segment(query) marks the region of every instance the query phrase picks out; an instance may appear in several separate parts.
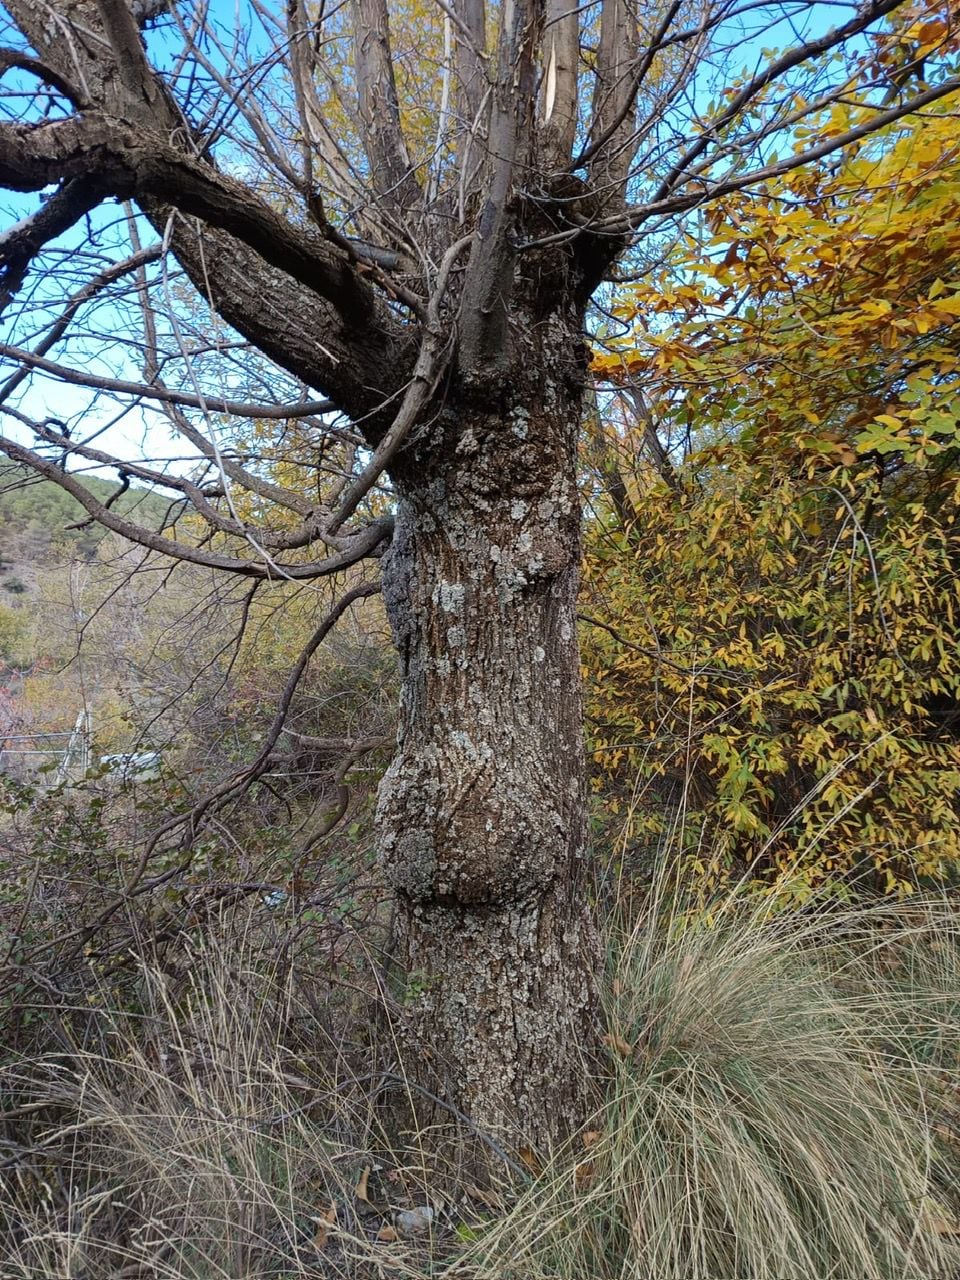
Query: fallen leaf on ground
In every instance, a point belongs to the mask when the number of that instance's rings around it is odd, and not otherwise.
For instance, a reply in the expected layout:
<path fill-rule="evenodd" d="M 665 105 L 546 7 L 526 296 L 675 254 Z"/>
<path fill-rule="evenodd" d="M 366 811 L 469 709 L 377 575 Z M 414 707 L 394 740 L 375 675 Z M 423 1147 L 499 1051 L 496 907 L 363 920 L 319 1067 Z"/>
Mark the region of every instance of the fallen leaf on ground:
<path fill-rule="evenodd" d="M 313 1242 L 315 1248 L 322 1249 L 327 1243 L 331 1227 L 335 1224 L 337 1217 L 336 1204 L 332 1203 L 316 1220 L 318 1224 L 316 1233 Z"/>
<path fill-rule="evenodd" d="M 960 1225 L 949 1209 L 935 1199 L 929 1198 L 924 1203 L 922 1213 L 922 1223 L 925 1228 L 942 1237 L 955 1237 L 960 1236 Z"/>
<path fill-rule="evenodd" d="M 633 1047 L 620 1035 L 616 1033 L 608 1033 L 602 1037 L 602 1042 L 608 1047 L 623 1057 L 629 1057 L 633 1052 Z"/>
<path fill-rule="evenodd" d="M 473 1184 L 466 1184 L 465 1191 L 470 1197 L 489 1208 L 497 1212 L 505 1212 L 505 1205 L 503 1199 L 496 1191 L 483 1189 Z"/>

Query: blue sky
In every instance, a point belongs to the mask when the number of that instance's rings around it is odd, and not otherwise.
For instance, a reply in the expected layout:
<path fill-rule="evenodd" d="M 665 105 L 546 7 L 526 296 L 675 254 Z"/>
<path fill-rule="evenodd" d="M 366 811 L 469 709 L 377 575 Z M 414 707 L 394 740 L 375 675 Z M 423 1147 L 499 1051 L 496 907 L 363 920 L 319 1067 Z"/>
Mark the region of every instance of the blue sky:
<path fill-rule="evenodd" d="M 56 417 L 70 424 L 77 439 L 91 440 L 110 453 L 168 459 L 175 471 L 191 465 L 182 443 L 172 439 L 167 421 L 158 411 L 135 405 L 123 412 L 122 402 L 94 397 L 86 391 L 37 374 L 16 404 L 32 418 Z M 44 277 L 31 280 L 0 321 L 0 339 L 29 347 L 64 299 L 104 262 L 124 257 L 129 250 L 125 213 L 111 201 L 93 213 L 88 220 L 60 239 L 47 255 L 51 268 Z M 736 45 L 736 54 L 717 66 L 707 59 L 678 109 L 678 117 L 705 114 L 720 90 L 738 75 L 753 76 L 774 49 L 788 47 L 847 19 L 854 9 L 821 1 L 790 5 L 788 15 L 767 30 L 757 30 L 763 19 L 747 15 L 722 31 L 718 43 Z M 130 303 L 109 295 L 84 312 L 74 337 L 54 348 L 49 357 L 99 375 L 139 380 L 141 368 L 125 336 L 136 332 L 137 313 Z M 168 303 L 177 325 L 160 320 L 165 346 L 202 344 L 208 325 L 202 310 L 192 315 L 188 295 L 176 276 L 151 268 L 156 297 Z M 256 390 L 258 368 L 251 361 L 245 369 L 230 363 L 231 333 L 222 330 L 220 337 L 227 349 L 221 384 L 222 394 L 268 400 L 272 388 L 280 400 L 297 399 L 297 390 L 278 374 L 275 389 L 266 383 Z M 181 39 L 169 19 L 147 33 L 154 61 L 171 67 Z M 0 200 L 0 225 L 8 225 L 37 207 L 38 196 L 5 193 Z M 211 15 L 225 35 L 236 29 L 237 13 L 251 10 L 226 0 L 212 0 Z M 250 40 L 251 55 L 260 56 L 268 41 L 261 28 Z M 140 218 L 137 224 L 143 244 L 155 242 L 157 234 Z M 4 416 L 3 431 L 23 440 L 25 430 Z M 14 73 L 3 80 L 8 92 L 29 83 Z M 5 97 L 0 104 L 9 114 L 23 109 L 23 102 Z M 9 376 L 10 363 L 0 361 L 0 377 Z M 215 50 L 209 50 L 214 63 L 224 64 Z M 175 384 L 178 371 L 173 366 L 168 379 Z"/>

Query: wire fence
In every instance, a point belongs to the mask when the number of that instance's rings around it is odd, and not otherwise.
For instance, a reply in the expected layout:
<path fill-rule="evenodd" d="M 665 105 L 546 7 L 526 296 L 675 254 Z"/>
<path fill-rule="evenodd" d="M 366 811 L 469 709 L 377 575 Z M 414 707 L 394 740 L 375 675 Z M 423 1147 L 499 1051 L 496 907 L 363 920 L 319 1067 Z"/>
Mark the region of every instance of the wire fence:
<path fill-rule="evenodd" d="M 90 711 L 80 710 L 72 731 L 8 734 L 0 738 L 0 771 L 21 776 L 40 774 L 46 775 L 52 785 L 60 785 L 75 778 L 82 778 L 91 765 L 92 719 Z"/>

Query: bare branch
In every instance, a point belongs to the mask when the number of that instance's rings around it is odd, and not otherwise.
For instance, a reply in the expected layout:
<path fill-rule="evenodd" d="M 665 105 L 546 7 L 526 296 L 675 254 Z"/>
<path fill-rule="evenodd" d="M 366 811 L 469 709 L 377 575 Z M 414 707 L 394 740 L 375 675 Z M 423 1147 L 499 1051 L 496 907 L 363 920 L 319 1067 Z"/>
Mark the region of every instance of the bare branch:
<path fill-rule="evenodd" d="M 544 45 L 543 49 L 544 79 L 542 94 L 542 149 L 546 164 L 551 171 L 560 171 L 569 164 L 576 133 L 578 114 L 577 84 L 579 65 L 579 31 L 578 10 L 575 0 L 546 0 Z"/>
<path fill-rule="evenodd" d="M 325 179 L 344 208 L 361 208 L 366 204 L 363 184 L 338 146 L 327 119 L 316 88 L 316 76 L 321 73 L 311 40 L 311 35 L 303 0 L 290 0 L 287 6 L 287 18 L 290 47 L 290 71 L 301 128 L 307 207 L 315 221 L 322 226 L 328 222 L 314 166 L 315 158 L 321 162 Z M 360 218 L 361 225 L 367 225 L 362 212 Z"/>
<path fill-rule="evenodd" d="M 400 214 L 418 202 L 422 194 L 412 168 L 402 130 L 390 45 L 389 22 L 386 0 L 353 0 L 353 11 L 357 83 L 364 142 L 370 166 L 373 188 L 380 201 Z"/>
<path fill-rule="evenodd" d="M 660 477 L 675 492 L 681 488 L 676 471 L 661 440 L 652 414 L 641 389 L 637 386 L 628 384 L 622 389 L 624 397 L 628 400 L 642 429 L 643 441 L 652 463 Z"/>
<path fill-rule="evenodd" d="M 54 430 L 45 423 L 30 422 L 30 426 L 37 437 L 63 451 L 63 458 L 73 455 L 117 470 L 124 485 L 128 487 L 131 478 L 140 480 L 154 488 L 167 488 L 183 495 L 195 511 L 214 531 L 243 539 L 253 534 L 257 545 L 279 552 L 303 548 L 319 541 L 328 541 L 324 526 L 328 513 L 325 507 L 312 506 L 304 497 L 265 482 L 258 484 L 259 478 L 225 460 L 229 473 L 248 490 L 273 499 L 280 505 L 290 507 L 293 498 L 296 510 L 307 517 L 300 524 L 290 529 L 271 531 L 240 522 L 231 516 L 224 516 L 213 504 L 202 486 L 187 478 L 159 471 L 142 463 L 126 461 Z M 337 539 L 328 539 L 336 551 L 347 552 L 354 550 L 353 536 L 349 534 Z M 105 509 L 110 509 L 117 497 L 116 492 L 104 504 Z M 85 527 L 94 521 L 91 517 L 71 528 Z M 384 538 L 390 531 L 384 524 Z"/>
<path fill-rule="evenodd" d="M 590 141 L 571 164 L 570 169 L 575 170 L 591 163 L 608 144 L 620 154 L 620 166 L 626 161 L 627 170 L 637 145 L 637 138 L 635 134 L 625 146 L 622 140 L 618 148 L 617 138 L 629 115 L 635 108 L 637 96 L 653 64 L 655 57 L 664 45 L 664 39 L 682 4 L 682 0 L 672 0 L 653 36 L 647 43 L 628 84 L 624 85 L 622 91 L 617 95 L 620 99 L 619 106 L 609 105 L 605 112 L 595 115 L 592 125 Z M 608 117 L 608 122 L 603 125 L 603 114 Z"/>
<path fill-rule="evenodd" d="M 162 138 L 145 136 L 143 130 L 113 121 L 78 117 L 37 127 L 10 125 L 0 128 L 0 184 L 17 191 L 38 190 L 52 182 L 95 173 L 105 189 L 120 197 L 148 197 L 162 200 L 245 242 L 266 262 L 311 289 L 333 305 L 349 325 L 359 330 L 377 324 L 378 310 L 372 290 L 355 273 L 346 255 L 328 242 L 293 226 L 243 185 L 167 145 Z"/>
<path fill-rule="evenodd" d="M 628 210 L 625 215 L 599 221 L 595 229 L 606 232 L 637 227 L 653 215 L 678 212 L 704 204 L 708 200 L 775 178 L 843 149 L 896 121 L 900 120 L 953 93 L 960 92 L 960 76 L 954 76 L 897 105 L 884 111 L 879 110 L 868 120 L 811 148 L 745 174 L 715 181 L 702 178 L 700 190 L 652 201 Z"/>
<path fill-rule="evenodd" d="M 349 327 L 331 305 L 281 271 L 269 268 L 257 254 L 226 233 L 187 219 L 176 219 L 170 242 L 171 250 L 202 297 L 214 311 L 258 349 L 306 385 L 316 387 L 330 396 L 337 409 L 375 428 L 390 418 L 385 407 L 405 382 L 412 366 L 415 338 L 391 316 L 380 310 L 376 322 L 360 332 Z M 140 201 L 155 228 L 163 233 L 171 211 L 162 201 Z"/>
<path fill-rule="evenodd" d="M 631 141 L 634 132 L 633 123 L 628 117 L 634 100 L 633 83 L 639 78 L 631 72 L 639 57 L 637 23 L 628 0 L 602 0 L 599 47 L 597 52 L 591 136 L 596 142 L 590 176 L 593 185 L 608 192 L 611 199 L 623 198 L 633 152 Z"/>
<path fill-rule="evenodd" d="M 476 164 L 475 141 L 475 123 L 479 118 L 487 86 L 485 62 L 486 42 L 486 14 L 484 0 L 454 0 L 452 10 L 443 9 L 454 26 L 456 78 L 457 82 L 454 109 L 460 123 L 458 143 L 458 163 L 462 185 L 468 185 L 470 167 Z"/>
<path fill-rule="evenodd" d="M 486 181 L 464 284 L 460 310 L 461 366 L 472 374 L 483 369 L 490 371 L 503 363 L 506 354 L 507 314 L 513 287 L 515 249 L 511 239 L 512 217 L 511 199 L 523 162 L 525 150 L 532 145 L 535 127 L 536 56 L 543 17 L 543 0 L 510 0 L 502 6 L 497 58 L 497 71 L 490 109 Z"/>
<path fill-rule="evenodd" d="M 652 203 L 660 202 L 675 188 L 679 179 L 692 163 L 715 141 L 726 127 L 741 115 L 746 107 L 757 98 L 766 87 L 803 63 L 823 55 L 863 31 L 880 17 L 900 7 L 904 0 L 868 0 L 861 7 L 855 18 L 838 28 L 832 28 L 821 37 L 790 49 L 778 58 L 773 60 L 756 76 L 751 79 L 731 100 L 726 108 L 709 122 L 709 126 L 692 144 L 677 161 L 656 191 Z"/>
<path fill-rule="evenodd" d="M 70 384 L 133 396 L 139 399 L 151 400 L 254 419 L 286 420 L 330 412 L 336 407 L 328 400 L 305 401 L 283 406 L 228 400 L 212 395 L 203 397 L 184 391 L 173 391 L 164 387 L 85 373 L 46 359 L 41 355 L 0 342 L 0 356 L 16 361 L 22 365 L 53 375 Z M 0 394 L 1 399 L 8 393 L 5 386 Z"/>
<path fill-rule="evenodd" d="M 19 290 L 36 254 L 48 243 L 74 225 L 101 202 L 107 192 L 97 178 L 80 176 L 67 182 L 45 202 L 39 210 L 0 233 L 0 315 Z"/>
<path fill-rule="evenodd" d="M 147 63 L 138 25 L 126 0 L 95 0 L 108 39 L 116 59 L 120 79 L 127 93 L 133 98 L 154 108 L 161 97 L 158 81 Z"/>
<path fill-rule="evenodd" d="M 71 164 L 78 172 L 106 174 L 110 189 L 120 196 L 135 196 L 157 230 L 163 234 L 173 205 L 196 215 L 206 227 L 182 217 L 175 222 L 170 246 L 194 285 L 225 320 L 301 381 L 323 389 L 351 416 L 376 418 L 382 405 L 405 381 L 414 358 L 397 317 L 381 306 L 348 249 L 307 234 L 282 217 L 241 184 L 219 174 L 192 153 L 204 151 L 205 139 L 196 138 L 163 84 L 146 63 L 138 40 L 112 0 L 103 16 L 92 0 L 75 0 L 64 15 L 27 0 L 9 0 L 10 13 L 49 67 L 82 88 L 84 100 L 92 109 L 83 117 L 37 128 L 8 126 L 0 150 L 15 169 L 25 164 L 44 185 L 65 175 Z M 116 124 L 122 152 L 131 134 L 143 142 L 170 171 L 136 183 L 125 159 L 110 147 L 109 137 Z M 117 59 L 127 58 L 127 81 L 151 82 L 143 93 L 124 88 Z M 99 132 L 104 146 L 71 150 L 71 131 L 90 140 Z M 192 194 L 185 199 L 172 174 L 182 160 Z M 255 234 L 243 211 L 246 206 L 262 224 Z M 24 174 L 11 174 L 13 188 L 24 189 Z M 381 372 L 370 378 L 371 358 Z M 212 207 L 224 201 L 221 219 Z M 105 34 L 104 16 L 113 36 Z M 241 232 L 234 219 L 248 226 Z"/>
<path fill-rule="evenodd" d="M 66 333 L 72 320 L 83 305 L 95 297 L 104 289 L 131 272 L 141 270 L 147 264 L 158 259 L 162 250 L 158 245 L 137 252 L 120 262 L 112 265 L 94 277 L 68 301 L 59 318 L 52 324 L 31 356 L 43 357 Z M 29 376 L 31 365 L 24 361 L 19 369 L 0 388 L 0 404 L 5 403 L 13 391 Z"/>
<path fill-rule="evenodd" d="M 274 564 L 260 560 L 236 558 L 202 550 L 190 544 L 176 541 L 124 519 L 101 502 L 72 475 L 58 465 L 8 438 L 0 436 L 0 450 L 14 461 L 22 463 L 71 494 L 98 523 L 130 541 L 171 558 L 247 577 L 268 580 L 308 580 L 337 573 L 373 553 L 392 532 L 392 518 L 383 518 L 375 521 L 350 539 L 349 549 L 319 562 Z"/>
<path fill-rule="evenodd" d="M 17 69 L 28 72 L 55 89 L 65 97 L 75 106 L 82 106 L 82 99 L 76 88 L 64 77 L 40 60 L 14 49 L 2 48 L 0 52 L 0 77 L 6 70 Z"/>
<path fill-rule="evenodd" d="M 333 534 L 354 511 L 403 446 L 421 411 L 435 390 L 452 352 L 452 343 L 445 337 L 440 321 L 440 308 L 452 268 L 457 258 L 471 243 L 472 237 L 463 238 L 448 249 L 441 264 L 429 309 L 428 321 L 412 378 L 394 422 L 377 447 L 369 462 L 342 500 L 338 512 L 326 525 L 327 532 Z"/>

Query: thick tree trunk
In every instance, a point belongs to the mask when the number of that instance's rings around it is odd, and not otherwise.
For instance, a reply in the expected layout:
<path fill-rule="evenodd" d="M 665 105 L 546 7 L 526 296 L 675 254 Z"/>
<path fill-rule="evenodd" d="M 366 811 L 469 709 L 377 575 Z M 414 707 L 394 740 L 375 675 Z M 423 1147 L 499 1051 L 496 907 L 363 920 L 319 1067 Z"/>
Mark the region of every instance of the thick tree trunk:
<path fill-rule="evenodd" d="M 585 887 L 585 788 L 576 614 L 580 516 L 576 477 L 576 450 L 582 380 L 582 339 L 553 319 L 545 322 L 513 387 L 485 395 L 452 392 L 394 474 L 401 499 L 394 542 L 385 565 L 385 597 L 400 657 L 403 683 L 399 751 L 382 785 L 379 807 L 382 864 L 397 895 L 395 956 L 406 975 L 404 1007 L 407 1071 L 502 1141 L 543 1151 L 588 1120 L 597 1031 L 596 986 L 599 952 Z"/>

